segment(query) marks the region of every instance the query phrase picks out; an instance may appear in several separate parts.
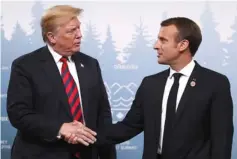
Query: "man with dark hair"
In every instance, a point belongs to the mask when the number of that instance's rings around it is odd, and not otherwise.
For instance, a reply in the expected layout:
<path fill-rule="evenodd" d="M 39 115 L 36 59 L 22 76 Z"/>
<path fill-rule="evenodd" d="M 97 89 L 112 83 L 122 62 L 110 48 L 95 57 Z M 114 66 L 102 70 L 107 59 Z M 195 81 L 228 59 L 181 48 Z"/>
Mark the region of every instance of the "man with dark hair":
<path fill-rule="evenodd" d="M 233 131 L 233 105 L 230 90 L 230 83 L 226 76 L 203 67 L 198 64 L 193 58 L 202 40 L 201 31 L 197 24 L 188 18 L 180 17 L 168 19 L 162 22 L 157 41 L 153 48 L 157 50 L 158 62 L 160 64 L 168 65 L 170 68 L 159 73 L 144 78 L 137 92 L 130 110 L 122 121 L 108 127 L 104 131 L 98 132 L 98 144 L 120 143 L 130 139 L 144 130 L 144 146 L 143 159 L 230 159 L 231 155 Z"/>

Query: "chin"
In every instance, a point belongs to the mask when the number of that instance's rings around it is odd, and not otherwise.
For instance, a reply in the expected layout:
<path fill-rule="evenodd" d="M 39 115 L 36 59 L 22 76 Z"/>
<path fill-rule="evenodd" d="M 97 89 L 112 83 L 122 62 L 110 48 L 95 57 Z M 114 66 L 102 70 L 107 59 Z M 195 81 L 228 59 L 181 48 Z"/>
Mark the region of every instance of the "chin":
<path fill-rule="evenodd" d="M 158 63 L 161 64 L 166 65 L 168 64 L 164 61 L 158 59 Z"/>
<path fill-rule="evenodd" d="M 80 47 L 77 47 L 73 49 L 73 52 L 79 52 L 80 51 Z"/>

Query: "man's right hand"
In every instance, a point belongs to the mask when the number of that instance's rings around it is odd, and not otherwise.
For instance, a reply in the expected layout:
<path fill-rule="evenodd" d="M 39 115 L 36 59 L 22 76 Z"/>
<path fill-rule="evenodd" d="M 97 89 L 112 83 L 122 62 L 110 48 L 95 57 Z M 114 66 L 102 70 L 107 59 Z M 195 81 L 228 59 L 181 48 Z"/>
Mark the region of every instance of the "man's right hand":
<path fill-rule="evenodd" d="M 80 143 L 86 146 L 90 145 L 88 144 L 93 144 L 96 140 L 95 135 L 96 137 L 96 132 L 93 131 L 85 126 L 81 123 L 77 121 L 74 121 L 70 123 L 64 123 L 61 127 L 59 132 L 62 137 L 63 135 L 64 140 L 72 144 L 76 144 Z"/>

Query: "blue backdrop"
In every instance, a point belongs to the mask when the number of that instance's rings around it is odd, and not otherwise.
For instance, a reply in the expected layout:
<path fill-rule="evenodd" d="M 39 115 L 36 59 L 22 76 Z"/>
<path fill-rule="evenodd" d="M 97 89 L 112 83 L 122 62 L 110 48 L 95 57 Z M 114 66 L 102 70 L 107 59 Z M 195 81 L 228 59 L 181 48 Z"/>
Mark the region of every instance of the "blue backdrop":
<path fill-rule="evenodd" d="M 157 36 L 160 22 L 165 18 L 176 16 L 186 16 L 195 20 L 201 27 L 203 34 L 203 41 L 195 59 L 202 65 L 220 72 L 226 75 L 230 79 L 234 104 L 234 120 L 235 128 L 237 125 L 237 111 L 236 107 L 237 99 L 237 73 L 236 75 L 237 61 L 237 2 L 212 2 L 208 3 L 202 2 L 137 2 L 133 1 L 129 2 L 79 2 L 75 1 L 66 3 L 85 9 L 81 18 L 83 34 L 82 50 L 81 51 L 98 59 L 101 66 L 104 80 L 112 110 L 113 118 L 114 122 L 118 121 L 123 119 L 130 107 L 137 89 L 143 77 L 161 71 L 167 67 L 157 64 L 156 52 L 152 48 Z M 1 153 L 2 159 L 10 159 L 10 151 L 16 131 L 10 124 L 6 112 L 6 95 L 8 84 L 11 64 L 13 59 L 40 47 L 44 45 L 41 37 L 41 33 L 39 21 L 45 9 L 53 5 L 65 3 L 61 2 L 48 2 L 30 1 L 28 2 L 2 2 L 1 33 Z M 118 153 L 118 159 L 128 159 L 141 158 L 143 149 L 143 133 L 128 141 L 116 146 Z M 237 159 L 237 148 L 236 144 L 237 134 L 235 131 L 234 138 L 232 159 Z"/>

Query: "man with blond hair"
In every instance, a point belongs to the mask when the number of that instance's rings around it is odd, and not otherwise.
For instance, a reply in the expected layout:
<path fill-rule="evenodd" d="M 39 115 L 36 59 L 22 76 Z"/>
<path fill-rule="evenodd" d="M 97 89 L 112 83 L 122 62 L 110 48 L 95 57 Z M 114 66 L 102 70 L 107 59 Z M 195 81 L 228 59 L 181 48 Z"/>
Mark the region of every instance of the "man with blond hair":
<path fill-rule="evenodd" d="M 97 147 L 89 145 L 94 143 L 96 134 L 93 130 L 103 129 L 108 124 L 112 124 L 111 112 L 105 88 L 102 79 L 100 67 L 97 60 L 80 52 L 81 37 L 80 22 L 78 17 L 82 11 L 81 9 L 72 7 L 67 5 L 60 5 L 49 8 L 41 20 L 42 35 L 46 46 L 24 55 L 18 58 L 13 61 L 10 80 L 7 95 L 7 111 L 11 123 L 17 130 L 16 137 L 12 149 L 12 159 L 99 159 L 116 159 L 115 146 Z M 73 140 L 66 140 L 66 138 L 73 138 Z"/>

